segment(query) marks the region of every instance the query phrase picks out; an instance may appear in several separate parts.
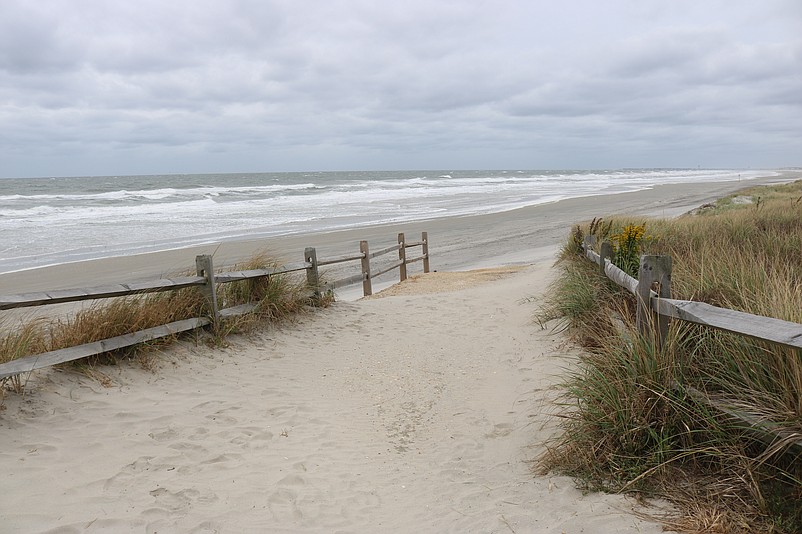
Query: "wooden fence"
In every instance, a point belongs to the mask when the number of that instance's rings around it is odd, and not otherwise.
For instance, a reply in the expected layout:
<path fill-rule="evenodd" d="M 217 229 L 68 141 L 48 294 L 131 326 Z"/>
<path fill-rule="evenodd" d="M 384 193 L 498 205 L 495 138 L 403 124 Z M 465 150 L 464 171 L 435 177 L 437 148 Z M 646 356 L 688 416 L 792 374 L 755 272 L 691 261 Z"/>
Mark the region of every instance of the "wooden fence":
<path fill-rule="evenodd" d="M 585 257 L 598 265 L 602 274 L 637 297 L 636 325 L 641 334 L 652 337 L 658 346 L 662 345 L 666 338 L 670 321 L 677 320 L 721 330 L 797 350 L 802 349 L 802 324 L 721 308 L 701 302 L 671 299 L 671 256 L 643 255 L 640 260 L 638 280 L 611 263 L 612 247 L 607 241 L 602 243 L 597 254 L 593 249 L 595 242 L 591 235 L 585 240 L 583 247 Z M 685 385 L 681 388 L 697 401 L 708 405 L 748 425 L 764 441 L 771 443 L 778 438 L 784 440 L 797 452 L 802 452 L 802 437 L 801 433 L 778 430 L 775 425 L 747 412 L 712 400 L 699 390 Z"/>
<path fill-rule="evenodd" d="M 424 273 L 429 273 L 428 233 L 423 232 L 420 241 L 407 242 L 403 233 L 398 234 L 398 243 L 370 254 L 367 241 L 360 241 L 360 253 L 324 260 L 318 260 L 315 248 L 305 248 L 304 261 L 274 269 L 264 269 L 215 273 L 212 257 L 207 255 L 196 256 L 196 275 L 84 288 L 0 296 L 0 310 L 5 310 L 146 294 L 196 287 L 204 293 L 208 304 L 209 316 L 187 319 L 103 340 L 44 353 L 25 356 L 0 365 L 0 380 L 46 367 L 92 356 L 211 325 L 215 329 L 221 320 L 252 312 L 257 305 L 251 303 L 219 310 L 217 299 L 217 285 L 244 280 L 251 280 L 293 272 L 306 271 L 307 283 L 316 299 L 326 292 L 362 281 L 364 296 L 372 294 L 371 280 L 395 269 L 399 269 L 399 281 L 407 279 L 407 266 L 422 260 Z M 359 260 L 362 267 L 359 274 L 331 282 L 321 284 L 320 267 Z M 371 271 L 371 259 L 397 251 L 398 260 L 376 272 Z M 421 256 L 407 259 L 406 249 L 421 246 Z"/>

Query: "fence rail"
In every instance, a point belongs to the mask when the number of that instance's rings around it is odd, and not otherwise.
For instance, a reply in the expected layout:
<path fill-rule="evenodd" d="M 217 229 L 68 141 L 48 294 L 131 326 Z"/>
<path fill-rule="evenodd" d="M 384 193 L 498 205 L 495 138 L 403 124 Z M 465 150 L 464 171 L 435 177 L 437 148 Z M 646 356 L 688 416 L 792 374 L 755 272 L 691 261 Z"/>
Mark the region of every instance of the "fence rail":
<path fill-rule="evenodd" d="M 658 345 L 662 345 L 667 335 L 669 323 L 672 319 L 708 327 L 768 342 L 791 349 L 802 349 L 802 324 L 747 313 L 694 301 L 670 299 L 671 261 L 670 256 L 641 256 L 638 280 L 611 263 L 612 249 L 609 243 L 601 243 L 599 254 L 593 250 L 594 240 L 586 238 L 583 247 L 585 257 L 598 265 L 602 274 L 637 297 L 637 327 L 642 334 L 652 336 Z M 771 444 L 778 439 L 785 440 L 796 453 L 802 452 L 802 435 L 784 430 L 778 430 L 775 424 L 711 399 L 695 388 L 677 384 L 692 397 L 747 425 L 764 441 Z"/>
<path fill-rule="evenodd" d="M 196 287 L 203 292 L 209 305 L 209 316 L 187 319 L 107 339 L 39 354 L 27 355 L 0 365 L 0 380 L 54 365 L 93 356 L 207 326 L 217 327 L 219 321 L 253 312 L 257 306 L 252 302 L 224 309 L 218 307 L 216 292 L 217 285 L 278 275 L 293 272 L 306 271 L 307 281 L 314 298 L 320 298 L 320 294 L 362 281 L 365 296 L 372 294 L 371 279 L 399 268 L 399 281 L 407 279 L 407 264 L 424 261 L 423 272 L 429 273 L 428 233 L 424 232 L 418 242 L 406 242 L 404 234 L 398 234 L 398 243 L 369 255 L 367 241 L 360 242 L 360 253 L 341 256 L 318 261 L 315 248 L 305 248 L 303 262 L 285 265 L 279 268 L 236 271 L 215 273 L 212 256 L 196 256 L 196 276 L 177 277 L 83 288 L 78 288 L 0 296 L 0 310 L 5 310 L 131 296 Z M 324 284 L 320 283 L 319 267 L 358 260 L 362 263 L 362 268 L 359 274 Z M 399 255 L 399 260 L 373 274 L 370 269 L 370 259 L 396 251 Z M 422 246 L 422 255 L 412 260 L 406 260 L 406 248 Z"/>
<path fill-rule="evenodd" d="M 659 321 L 665 323 L 670 319 L 674 319 L 718 329 L 795 349 L 802 349 L 802 324 L 747 313 L 695 301 L 679 300 L 659 295 L 654 290 L 653 285 L 648 282 L 648 304 L 643 297 L 639 304 L 660 317 Z M 640 295 L 640 281 L 611 263 L 610 259 L 602 254 L 598 254 L 586 245 L 585 256 L 599 265 L 605 275 L 614 282 L 636 296 Z M 641 270 L 652 274 L 652 278 L 661 278 L 659 283 L 666 294 L 670 293 L 670 261 L 667 270 L 658 270 L 655 266 L 658 256 L 642 256 L 641 261 Z M 666 337 L 662 335 L 659 340 L 663 341 Z"/>

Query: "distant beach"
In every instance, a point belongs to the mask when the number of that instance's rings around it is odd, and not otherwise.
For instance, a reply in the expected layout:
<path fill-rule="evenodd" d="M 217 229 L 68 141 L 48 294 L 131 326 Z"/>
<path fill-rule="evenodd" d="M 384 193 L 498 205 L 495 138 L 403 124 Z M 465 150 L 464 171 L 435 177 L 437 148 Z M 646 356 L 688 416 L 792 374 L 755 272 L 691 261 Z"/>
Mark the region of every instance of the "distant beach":
<path fill-rule="evenodd" d="M 186 244 L 181 249 L 163 244 L 161 248 L 139 254 L 122 242 L 119 254 L 104 258 L 60 264 L 14 272 L 0 273 L 0 293 L 13 293 L 82 286 L 159 277 L 192 269 L 196 254 L 213 254 L 217 265 L 224 266 L 244 259 L 261 249 L 286 262 L 300 261 L 305 247 L 317 247 L 321 257 L 356 252 L 360 240 L 369 240 L 373 246 L 392 245 L 398 232 L 406 232 L 411 240 L 422 231 L 429 232 L 433 268 L 441 270 L 464 269 L 548 258 L 575 222 L 606 214 L 648 214 L 660 216 L 675 216 L 728 193 L 747 186 L 793 180 L 801 174 L 793 171 L 765 171 L 771 176 L 739 181 L 737 171 L 727 171 L 727 180 L 710 181 L 710 176 L 693 174 L 681 183 L 655 184 L 647 180 L 627 186 L 637 190 L 617 193 L 611 191 L 627 189 L 620 184 L 610 185 L 611 178 L 606 178 L 601 188 L 587 188 L 584 195 L 556 200 L 569 194 L 554 192 L 555 200 L 493 213 L 482 213 L 480 194 L 470 193 L 472 210 L 467 214 L 441 215 L 433 212 L 421 219 L 406 221 L 363 222 L 344 229 L 309 230 L 279 235 L 260 235 L 257 227 L 252 235 L 220 239 L 202 238 L 197 245 Z M 28 238 L 29 231 L 21 227 L 13 233 L 6 231 L 5 244 Z M 96 226 L 89 218 L 78 231 L 93 232 Z M 522 200 L 513 192 L 504 192 L 511 205 Z M 54 252 L 45 255 L 45 262 L 67 257 Z M 51 237 L 52 248 L 73 246 Z M 522 178 L 513 176 L 513 184 L 524 179 L 531 188 L 536 177 Z M 487 185 L 488 195 L 502 183 L 490 180 L 494 185 Z M 420 202 L 427 202 L 424 192 L 418 191 Z M 599 191 L 606 192 L 601 196 L 587 196 Z M 158 226 L 162 219 L 156 218 L 151 223 Z M 340 206 L 336 204 L 328 208 L 336 211 Z M 470 180 L 488 181 L 487 177 Z M 129 233 L 137 234 L 134 225 Z M 12 253 L 5 256 L 15 261 Z M 451 180 L 467 180 L 452 176 Z M 464 186 L 454 186 L 458 192 Z M 0 179 L 0 186 L 8 182 Z"/>
<path fill-rule="evenodd" d="M 777 171 L 744 170 L 647 169 L 610 171 L 542 171 L 538 170 L 345 172 L 234 174 L 0 179 L 0 272 L 108 257 L 121 256 L 237 240 L 320 233 L 377 225 L 400 225 L 439 218 L 492 214 L 572 198 L 637 191 L 663 184 L 718 183 L 777 176 Z"/>

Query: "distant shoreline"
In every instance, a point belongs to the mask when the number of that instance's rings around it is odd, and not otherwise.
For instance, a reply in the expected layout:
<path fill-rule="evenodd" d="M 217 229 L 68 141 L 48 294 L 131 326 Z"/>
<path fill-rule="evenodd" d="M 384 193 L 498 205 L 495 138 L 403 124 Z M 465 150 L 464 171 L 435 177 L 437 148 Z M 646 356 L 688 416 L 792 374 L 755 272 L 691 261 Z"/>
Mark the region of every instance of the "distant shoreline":
<path fill-rule="evenodd" d="M 492 214 L 444 217 L 406 223 L 371 225 L 325 232 L 305 233 L 253 239 L 235 239 L 131 255 L 88 260 L 0 273 L 0 293 L 8 294 L 109 283 L 125 280 L 157 278 L 191 269 L 196 254 L 213 254 L 217 265 L 229 265 L 262 250 L 286 262 L 301 261 L 305 246 L 317 247 L 319 255 L 338 255 L 358 250 L 358 241 L 365 239 L 378 246 L 394 243 L 397 232 L 405 232 L 410 240 L 423 231 L 428 231 L 431 244 L 432 268 L 439 270 L 457 270 L 503 264 L 524 263 L 550 257 L 574 223 L 598 216 L 629 214 L 673 217 L 732 192 L 751 186 L 791 181 L 802 177 L 802 171 L 778 171 L 781 175 L 750 180 L 659 185 L 638 191 L 571 198 Z"/>
<path fill-rule="evenodd" d="M 572 198 L 640 191 L 659 184 L 730 181 L 778 176 L 776 170 L 705 169 L 642 169 L 638 170 L 528 171 L 426 171 L 227 174 L 48 179 L 40 182 L 16 179 L 0 181 L 0 273 L 119 256 L 128 256 L 232 241 L 263 240 L 294 235 L 329 233 L 376 225 L 405 224 L 441 218 L 496 214 Z"/>

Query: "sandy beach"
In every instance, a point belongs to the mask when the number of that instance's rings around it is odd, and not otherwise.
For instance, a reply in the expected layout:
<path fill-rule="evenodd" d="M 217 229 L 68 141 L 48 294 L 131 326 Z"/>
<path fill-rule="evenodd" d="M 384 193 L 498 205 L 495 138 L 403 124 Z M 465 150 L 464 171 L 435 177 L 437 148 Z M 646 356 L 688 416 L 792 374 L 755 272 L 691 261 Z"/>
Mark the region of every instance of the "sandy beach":
<path fill-rule="evenodd" d="M 618 495 L 582 494 L 568 477 L 533 475 L 532 464 L 555 431 L 556 387 L 577 353 L 563 335 L 535 324 L 533 314 L 554 275 L 553 254 L 573 223 L 597 216 L 623 213 L 674 216 L 749 184 L 793 180 L 791 174 L 752 182 L 665 186 L 635 193 L 575 199 L 493 215 L 433 220 L 400 227 L 386 226 L 257 242 L 233 242 L 211 247 L 94 261 L 0 275 L 0 293 L 15 293 L 118 281 L 121 274 L 137 280 L 188 268 L 197 253 L 214 253 L 218 264 L 231 263 L 262 247 L 299 262 L 305 246 L 317 246 L 319 255 L 350 253 L 361 238 L 390 245 L 399 231 L 430 234 L 433 274 L 414 278 L 373 297 L 354 301 L 347 295 L 328 309 L 314 310 L 297 321 L 247 337 L 233 337 L 225 349 L 183 342 L 153 356 L 153 371 L 129 362 L 100 369 L 102 382 L 68 370 L 50 370 L 31 376 L 25 396 L 7 395 L 0 416 L 0 452 L 3 468 L 0 530 L 11 532 L 511 532 L 515 533 L 662 532 L 661 525 L 639 518 L 635 501 Z"/>

